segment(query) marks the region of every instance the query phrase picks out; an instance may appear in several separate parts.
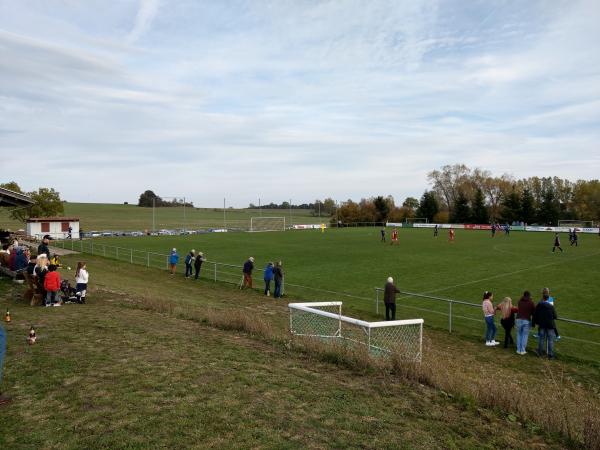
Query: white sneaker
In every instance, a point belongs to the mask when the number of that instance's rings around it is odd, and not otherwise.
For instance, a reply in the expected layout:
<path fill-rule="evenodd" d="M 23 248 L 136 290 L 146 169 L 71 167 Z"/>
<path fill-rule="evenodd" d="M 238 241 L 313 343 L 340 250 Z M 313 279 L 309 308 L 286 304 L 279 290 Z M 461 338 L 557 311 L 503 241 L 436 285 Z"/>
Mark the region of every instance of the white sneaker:
<path fill-rule="evenodd" d="M 491 345 L 495 346 L 500 344 L 500 343 L 494 340 L 489 342 L 491 342 Z"/>
<path fill-rule="evenodd" d="M 488 346 L 492 346 L 491 341 L 486 341 L 485 345 Z"/>

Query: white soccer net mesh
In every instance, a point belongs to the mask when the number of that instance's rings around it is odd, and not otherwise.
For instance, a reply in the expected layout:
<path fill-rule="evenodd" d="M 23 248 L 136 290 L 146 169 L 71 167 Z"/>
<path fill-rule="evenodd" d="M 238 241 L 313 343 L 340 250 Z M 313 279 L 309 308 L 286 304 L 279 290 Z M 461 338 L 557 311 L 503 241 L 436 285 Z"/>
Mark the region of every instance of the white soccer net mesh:
<path fill-rule="evenodd" d="M 575 227 L 578 228 L 593 228 L 595 222 L 591 221 L 571 220 L 559 220 L 558 222 L 558 226 L 561 227 L 567 227 L 571 228 Z"/>
<path fill-rule="evenodd" d="M 285 217 L 252 217 L 250 223 L 250 231 L 285 231 Z"/>
<path fill-rule="evenodd" d="M 289 304 L 290 314 L 290 331 L 292 335 L 332 339 L 336 339 L 336 341 L 366 347 L 372 355 L 387 355 L 394 353 L 404 360 L 420 362 L 422 355 L 422 319 L 370 323 L 341 315 L 342 302 L 317 302 L 315 303 L 303 303 Z"/>

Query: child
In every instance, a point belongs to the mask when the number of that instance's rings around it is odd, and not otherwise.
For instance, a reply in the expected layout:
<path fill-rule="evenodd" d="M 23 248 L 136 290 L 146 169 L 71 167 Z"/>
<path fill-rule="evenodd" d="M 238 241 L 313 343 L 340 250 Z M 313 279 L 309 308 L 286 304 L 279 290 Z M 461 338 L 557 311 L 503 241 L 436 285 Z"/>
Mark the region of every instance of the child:
<path fill-rule="evenodd" d="M 87 286 L 89 279 L 89 275 L 87 271 L 87 267 L 85 262 L 78 262 L 75 278 L 76 284 L 76 294 L 79 299 L 79 303 L 84 304 L 86 296 Z"/>
<path fill-rule="evenodd" d="M 48 272 L 45 276 L 44 281 L 44 287 L 46 294 L 45 307 L 54 306 L 60 306 L 60 302 L 57 299 L 57 293 L 60 289 L 61 282 L 59 273 L 56 271 L 57 267 L 51 263 L 48 268 Z"/>
<path fill-rule="evenodd" d="M 169 260 L 170 271 L 171 275 L 174 275 L 176 271 L 176 266 L 179 260 L 179 256 L 177 252 L 176 248 L 173 248 L 170 255 Z"/>
<path fill-rule="evenodd" d="M 62 267 L 60 263 L 60 261 L 58 255 L 55 254 L 51 259 L 50 257 L 50 264 L 54 265 L 58 268 L 60 268 Z"/>
<path fill-rule="evenodd" d="M 484 315 L 486 326 L 486 331 L 485 336 L 486 342 L 485 346 L 495 346 L 500 343 L 494 340 L 496 333 L 496 327 L 494 321 L 495 309 L 492 302 L 493 298 L 493 294 L 488 291 L 484 291 L 483 298 L 482 307 Z"/>
<path fill-rule="evenodd" d="M 193 248 L 186 256 L 184 261 L 185 263 L 185 278 L 187 278 L 191 277 L 192 273 L 192 268 L 195 258 L 195 251 Z"/>

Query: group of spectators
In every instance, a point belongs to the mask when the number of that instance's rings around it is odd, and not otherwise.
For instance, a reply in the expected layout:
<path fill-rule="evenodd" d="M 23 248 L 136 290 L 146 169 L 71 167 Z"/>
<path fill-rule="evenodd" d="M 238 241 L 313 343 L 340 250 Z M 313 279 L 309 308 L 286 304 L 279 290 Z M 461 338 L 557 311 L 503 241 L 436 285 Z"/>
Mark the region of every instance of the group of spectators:
<path fill-rule="evenodd" d="M 271 296 L 271 283 L 274 283 L 273 297 L 280 298 L 283 294 L 283 286 L 284 274 L 282 260 L 275 262 L 268 262 L 263 272 L 264 288 L 264 296 Z M 190 278 L 199 279 L 202 265 L 206 260 L 202 251 L 197 253 L 195 249 L 191 249 L 186 255 L 184 259 L 185 267 L 185 278 Z M 253 283 L 252 274 L 255 268 L 254 263 L 254 257 L 250 257 L 243 263 L 242 274 L 242 278 L 240 284 L 240 289 L 249 288 L 253 288 Z M 180 257 L 176 248 L 172 248 L 169 258 L 169 270 L 171 275 L 175 275 Z"/>
<path fill-rule="evenodd" d="M 512 336 L 512 330 L 516 325 L 516 354 L 525 355 L 530 329 L 538 328 L 538 333 L 533 336 L 538 338 L 537 356 L 546 356 L 551 359 L 555 359 L 554 346 L 555 340 L 561 339 L 555 324 L 557 316 L 554 306 L 554 300 L 548 288 L 543 288 L 542 297 L 536 306 L 529 291 L 524 292 L 517 305 L 513 306 L 511 297 L 505 297 L 498 305 L 494 306 L 492 292 L 484 291 L 482 306 L 486 327 L 485 338 L 487 346 L 495 346 L 500 344 L 495 339 L 497 330 L 494 319 L 497 311 L 501 311 L 501 318 L 500 322 L 505 331 L 504 348 L 514 344 Z"/>

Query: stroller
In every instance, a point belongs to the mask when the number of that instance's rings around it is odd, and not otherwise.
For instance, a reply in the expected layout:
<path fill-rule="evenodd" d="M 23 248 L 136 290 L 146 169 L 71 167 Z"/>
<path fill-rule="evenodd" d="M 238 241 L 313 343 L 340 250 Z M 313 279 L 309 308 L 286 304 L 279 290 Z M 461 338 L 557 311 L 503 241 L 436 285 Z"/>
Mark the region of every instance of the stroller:
<path fill-rule="evenodd" d="M 77 293 L 76 289 L 71 286 L 69 281 L 65 279 L 61 281 L 60 289 L 61 293 L 61 298 L 64 303 L 79 303 L 79 304 L 83 303 L 81 298 L 81 294 Z"/>

